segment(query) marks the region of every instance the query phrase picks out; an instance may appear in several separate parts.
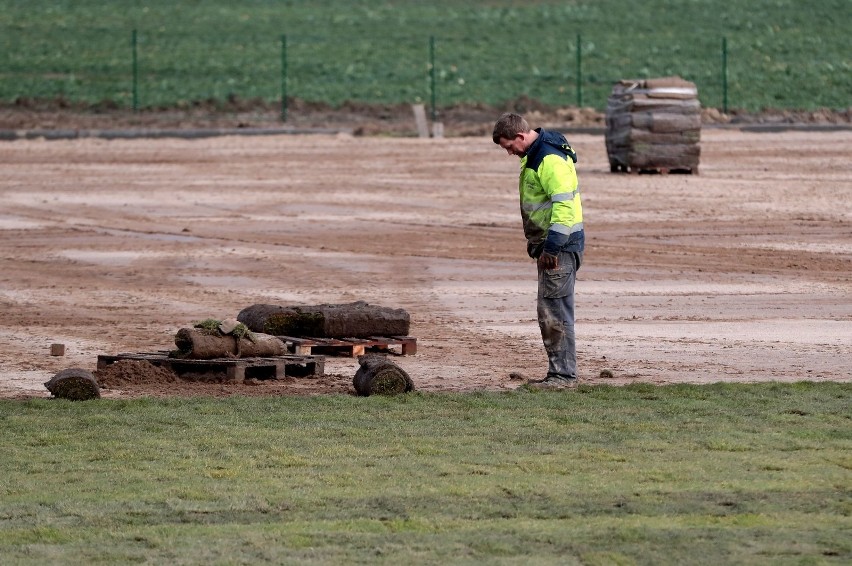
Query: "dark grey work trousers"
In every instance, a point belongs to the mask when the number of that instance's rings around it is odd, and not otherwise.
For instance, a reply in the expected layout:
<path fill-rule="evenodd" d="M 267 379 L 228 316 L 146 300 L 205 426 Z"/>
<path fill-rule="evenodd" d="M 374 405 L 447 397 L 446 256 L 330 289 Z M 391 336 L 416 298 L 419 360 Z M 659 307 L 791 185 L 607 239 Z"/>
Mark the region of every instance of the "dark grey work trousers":
<path fill-rule="evenodd" d="M 538 270 L 538 285 L 537 314 L 543 342 L 549 360 L 547 377 L 551 379 L 561 379 L 568 380 L 577 378 L 576 342 L 574 326 L 575 322 L 575 311 L 574 290 L 577 271 L 581 265 L 583 252 L 559 252 L 557 269 Z"/>

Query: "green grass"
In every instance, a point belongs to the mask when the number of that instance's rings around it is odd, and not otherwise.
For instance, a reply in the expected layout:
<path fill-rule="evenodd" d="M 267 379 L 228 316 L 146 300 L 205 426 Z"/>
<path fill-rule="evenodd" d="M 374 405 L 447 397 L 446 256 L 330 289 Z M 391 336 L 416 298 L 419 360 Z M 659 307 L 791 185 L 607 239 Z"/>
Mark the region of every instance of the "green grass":
<path fill-rule="evenodd" d="M 750 385 L 585 387 L 573 392 L 533 392 L 465 394 L 414 394 L 397 397 L 238 398 L 68 402 L 59 400 L 0 401 L 0 554 L 3 564 L 92 563 L 246 564 L 251 563 L 703 564 L 737 563 L 788 564 L 848 563 L 852 559 L 850 383 L 754 384 Z"/>
<path fill-rule="evenodd" d="M 59 97 L 92 104 L 107 99 L 129 108 L 133 99 L 131 31 L 138 29 L 139 103 L 142 107 L 186 105 L 199 100 L 226 100 L 230 95 L 274 101 L 281 97 L 281 35 L 287 35 L 288 95 L 337 105 L 347 100 L 384 103 L 430 102 L 430 36 L 435 38 L 436 106 L 465 102 L 495 104 L 525 96 L 558 106 L 577 104 L 577 35 L 581 36 L 583 105 L 603 109 L 614 80 L 678 74 L 697 83 L 703 106 L 722 107 L 722 37 L 728 38 L 728 107 L 755 111 L 766 107 L 804 109 L 849 107 L 852 79 L 848 24 L 852 19 L 852 1 L 822 0 L 805 5 L 793 0 L 747 0 L 737 3 L 716 0 L 534 0 L 522 3 L 509 0 L 470 1 L 356 0 L 231 2 L 224 0 L 186 1 L 0 0 L 0 100 Z"/>

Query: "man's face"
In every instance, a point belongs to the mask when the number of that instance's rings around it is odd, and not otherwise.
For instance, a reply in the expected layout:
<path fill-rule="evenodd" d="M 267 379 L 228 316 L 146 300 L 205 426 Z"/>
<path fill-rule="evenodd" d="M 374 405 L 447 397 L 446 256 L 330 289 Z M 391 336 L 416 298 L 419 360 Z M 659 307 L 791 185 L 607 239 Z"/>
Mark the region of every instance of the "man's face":
<path fill-rule="evenodd" d="M 499 145 L 510 155 L 514 155 L 519 157 L 523 157 L 526 155 L 527 145 L 525 138 L 523 134 L 517 134 L 514 139 L 500 138 Z"/>

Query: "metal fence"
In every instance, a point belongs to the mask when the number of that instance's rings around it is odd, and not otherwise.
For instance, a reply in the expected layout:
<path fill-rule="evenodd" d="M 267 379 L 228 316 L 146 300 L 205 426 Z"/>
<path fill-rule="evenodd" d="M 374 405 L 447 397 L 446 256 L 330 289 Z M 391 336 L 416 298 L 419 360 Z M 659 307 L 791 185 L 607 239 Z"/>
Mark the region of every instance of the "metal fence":
<path fill-rule="evenodd" d="M 268 36 L 164 33 L 158 30 L 118 30 L 93 28 L 82 31 L 68 30 L 34 41 L 7 28 L 0 39 L 0 100 L 11 101 L 22 98 L 61 99 L 92 104 L 106 101 L 125 108 L 178 107 L 203 100 L 256 99 L 281 104 L 281 118 L 287 120 L 288 100 L 295 98 L 338 105 L 348 100 L 372 103 L 423 103 L 435 114 L 443 107 L 459 103 L 498 104 L 524 96 L 555 106 L 588 106 L 603 110 L 613 83 L 617 80 L 677 75 L 697 83 L 703 107 L 757 109 L 765 107 L 808 109 L 823 107 L 844 108 L 850 104 L 848 77 L 848 59 L 804 66 L 779 46 L 756 46 L 741 37 L 694 37 L 686 44 L 640 38 L 617 45 L 601 45 L 592 37 L 567 33 L 557 45 L 531 55 L 510 44 L 497 44 L 490 38 L 425 36 L 331 38 L 297 33 Z"/>

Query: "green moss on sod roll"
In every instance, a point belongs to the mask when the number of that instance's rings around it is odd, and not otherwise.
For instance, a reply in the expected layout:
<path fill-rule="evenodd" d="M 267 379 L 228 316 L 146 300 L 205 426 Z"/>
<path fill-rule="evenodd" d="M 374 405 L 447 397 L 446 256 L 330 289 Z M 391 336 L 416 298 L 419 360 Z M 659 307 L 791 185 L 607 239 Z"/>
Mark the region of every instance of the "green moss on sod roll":
<path fill-rule="evenodd" d="M 321 313 L 299 312 L 291 312 L 271 314 L 268 318 L 264 326 L 264 332 L 271 335 L 298 336 L 321 336 L 325 316 Z"/>
<path fill-rule="evenodd" d="M 99 398 L 100 394 L 98 383 L 90 372 L 81 368 L 69 368 L 59 372 L 50 380 L 44 384 L 54 397 L 72 400 L 85 400 Z"/>
<path fill-rule="evenodd" d="M 381 356 L 362 356 L 359 360 L 360 366 L 353 380 L 353 384 L 358 394 L 362 396 L 377 395 L 395 395 L 408 392 L 414 389 L 413 383 L 408 374 L 397 365 Z"/>

